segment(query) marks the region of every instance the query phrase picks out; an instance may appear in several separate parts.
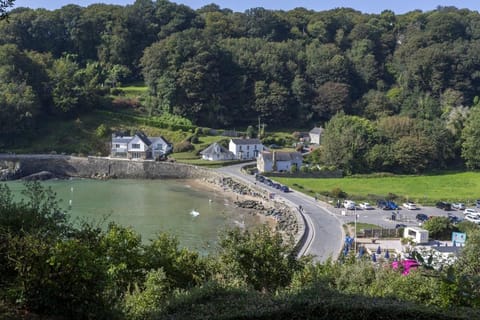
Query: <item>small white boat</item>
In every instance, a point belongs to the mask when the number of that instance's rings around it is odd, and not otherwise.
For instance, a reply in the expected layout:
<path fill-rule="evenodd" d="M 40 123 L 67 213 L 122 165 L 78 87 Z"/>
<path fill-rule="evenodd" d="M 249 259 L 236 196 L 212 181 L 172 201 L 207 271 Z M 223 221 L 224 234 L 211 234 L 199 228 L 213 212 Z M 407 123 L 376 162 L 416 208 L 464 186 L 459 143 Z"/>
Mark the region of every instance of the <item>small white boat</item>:
<path fill-rule="evenodd" d="M 193 209 L 190 213 L 193 217 L 197 217 L 200 213 L 198 211 L 194 210 Z"/>

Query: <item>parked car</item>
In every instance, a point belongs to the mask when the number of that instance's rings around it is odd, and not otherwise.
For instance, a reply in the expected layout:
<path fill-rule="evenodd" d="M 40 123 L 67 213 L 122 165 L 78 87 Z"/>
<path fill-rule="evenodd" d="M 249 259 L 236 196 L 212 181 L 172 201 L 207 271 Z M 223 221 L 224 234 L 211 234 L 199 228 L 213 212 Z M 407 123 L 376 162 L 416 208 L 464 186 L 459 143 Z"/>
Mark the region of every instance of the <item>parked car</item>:
<path fill-rule="evenodd" d="M 459 210 L 465 210 L 466 207 L 464 203 L 452 203 L 452 208 Z"/>
<path fill-rule="evenodd" d="M 477 199 L 475 202 L 475 204 L 476 208 L 480 208 L 480 199 Z"/>
<path fill-rule="evenodd" d="M 398 205 L 395 202 L 386 200 L 379 200 L 378 202 L 377 200 L 377 205 L 380 209 L 387 210 L 396 210 L 398 209 Z"/>
<path fill-rule="evenodd" d="M 480 215 L 471 214 L 467 214 L 469 215 L 466 215 L 465 220 L 478 224 L 480 224 Z"/>
<path fill-rule="evenodd" d="M 266 185 L 271 186 L 273 185 L 273 182 L 269 179 L 265 179 L 264 182 Z"/>
<path fill-rule="evenodd" d="M 478 214 L 478 212 L 474 209 L 469 208 L 465 209 L 463 213 L 466 215 L 473 214 Z"/>
<path fill-rule="evenodd" d="M 457 224 L 461 222 L 463 220 L 461 219 L 456 216 L 448 216 L 448 218 L 452 224 Z"/>
<path fill-rule="evenodd" d="M 256 181 L 262 182 L 263 183 L 265 179 L 265 177 L 261 175 L 257 174 L 255 176 Z"/>
<path fill-rule="evenodd" d="M 396 229 L 401 228 L 405 228 L 408 226 L 404 224 L 396 224 L 395 227 Z"/>
<path fill-rule="evenodd" d="M 290 188 L 289 190 L 288 186 L 282 186 L 281 185 L 280 190 L 286 193 L 290 192 Z"/>
<path fill-rule="evenodd" d="M 451 204 L 447 202 L 443 202 L 443 201 L 441 202 L 437 202 L 436 205 L 437 208 L 442 209 L 446 211 L 452 210 L 451 209 Z"/>
<path fill-rule="evenodd" d="M 387 201 L 387 206 L 389 209 L 390 210 L 395 210 L 399 209 L 398 205 L 393 201 Z"/>
<path fill-rule="evenodd" d="M 346 209 L 350 210 L 354 210 L 356 206 L 356 203 L 353 201 L 349 200 L 345 200 L 343 204 Z"/>
<path fill-rule="evenodd" d="M 407 203 L 403 203 L 403 207 L 409 210 L 416 210 L 417 208 L 416 204 L 412 202 L 405 202 Z"/>
<path fill-rule="evenodd" d="M 425 214 L 420 214 L 422 213 L 416 215 L 416 220 L 420 222 L 423 222 L 428 220 L 430 218 Z"/>
<path fill-rule="evenodd" d="M 360 203 L 359 206 L 361 209 L 366 210 L 371 210 L 374 208 L 367 202 L 362 202 L 364 203 Z"/>
<path fill-rule="evenodd" d="M 378 208 L 386 210 L 385 208 L 387 207 L 387 201 L 383 200 L 378 200 L 377 202 L 377 206 Z"/>

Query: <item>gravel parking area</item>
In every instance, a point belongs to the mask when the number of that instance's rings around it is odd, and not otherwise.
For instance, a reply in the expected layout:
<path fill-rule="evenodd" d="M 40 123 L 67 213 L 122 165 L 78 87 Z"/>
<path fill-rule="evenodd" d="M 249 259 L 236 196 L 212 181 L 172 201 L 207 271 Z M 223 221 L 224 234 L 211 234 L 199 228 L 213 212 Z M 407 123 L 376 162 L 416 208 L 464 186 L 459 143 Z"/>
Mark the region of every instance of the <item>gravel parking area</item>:
<path fill-rule="evenodd" d="M 348 210 L 344 208 L 330 208 L 330 210 L 336 214 L 342 221 L 344 223 L 353 222 L 355 219 L 355 212 L 357 215 L 357 222 L 374 224 L 384 228 L 394 228 L 398 224 L 403 224 L 407 226 L 418 226 L 420 225 L 415 216 L 420 213 L 425 214 L 428 216 L 437 216 L 446 217 L 450 215 L 455 216 L 463 220 L 464 218 L 463 210 L 457 210 L 453 209 L 449 211 L 445 211 L 434 207 L 425 207 L 418 205 L 416 210 L 410 210 L 403 208 L 398 208 L 400 209 L 395 211 L 389 210 L 382 210 L 375 207 L 373 210 L 362 210 L 357 207 L 356 210 Z M 395 216 L 395 220 L 392 220 L 392 216 Z"/>

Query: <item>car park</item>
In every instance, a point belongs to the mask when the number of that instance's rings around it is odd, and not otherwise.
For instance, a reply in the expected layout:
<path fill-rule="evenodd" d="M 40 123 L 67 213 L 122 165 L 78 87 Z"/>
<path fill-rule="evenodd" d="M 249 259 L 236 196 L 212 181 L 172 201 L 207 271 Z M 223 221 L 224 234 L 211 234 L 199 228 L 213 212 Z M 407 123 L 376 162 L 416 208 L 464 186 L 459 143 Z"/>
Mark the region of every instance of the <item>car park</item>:
<path fill-rule="evenodd" d="M 469 208 L 465 209 L 463 213 L 466 215 L 471 214 L 478 214 L 478 212 L 474 209 Z"/>
<path fill-rule="evenodd" d="M 362 202 L 364 203 L 360 203 L 359 206 L 361 209 L 366 210 L 373 210 L 374 208 L 367 202 Z"/>
<path fill-rule="evenodd" d="M 480 215 L 472 214 L 468 214 L 467 216 L 466 214 L 465 220 L 478 224 L 480 224 Z"/>
<path fill-rule="evenodd" d="M 466 207 L 464 203 L 452 203 L 452 208 L 459 210 L 465 210 Z"/>
<path fill-rule="evenodd" d="M 428 220 L 430 218 L 425 214 L 420 214 L 422 213 L 416 215 L 416 220 L 420 222 L 423 222 Z"/>
<path fill-rule="evenodd" d="M 405 202 L 407 203 L 403 203 L 403 207 L 409 210 L 416 210 L 417 208 L 416 204 L 412 202 Z"/>
<path fill-rule="evenodd" d="M 451 204 L 447 202 L 441 201 L 443 202 L 437 202 L 436 205 L 437 208 L 442 209 L 446 211 L 452 210 L 451 209 Z"/>

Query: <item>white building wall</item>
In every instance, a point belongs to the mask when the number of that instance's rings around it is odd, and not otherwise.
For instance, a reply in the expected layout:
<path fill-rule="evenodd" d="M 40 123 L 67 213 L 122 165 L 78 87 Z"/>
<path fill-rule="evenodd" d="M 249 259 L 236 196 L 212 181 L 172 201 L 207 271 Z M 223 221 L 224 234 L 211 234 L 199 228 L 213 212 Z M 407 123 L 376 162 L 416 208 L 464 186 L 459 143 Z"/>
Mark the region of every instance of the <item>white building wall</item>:
<path fill-rule="evenodd" d="M 277 171 L 290 171 L 291 163 L 290 161 L 276 161 Z"/>
<path fill-rule="evenodd" d="M 256 144 L 238 145 L 230 141 L 229 146 L 229 151 L 230 151 L 234 154 L 236 159 L 244 160 L 255 159 L 260 153 L 263 149 L 263 145 L 261 144 Z"/>
<path fill-rule="evenodd" d="M 128 144 L 126 143 L 113 143 L 112 148 L 113 151 L 119 153 L 125 153 L 127 152 Z"/>
<path fill-rule="evenodd" d="M 135 137 L 128 143 L 128 147 L 129 151 L 134 152 L 145 152 L 147 149 L 147 147 L 140 138 L 136 137 Z M 140 148 L 133 148 L 134 143 L 135 144 L 139 144 L 140 146 Z"/>

